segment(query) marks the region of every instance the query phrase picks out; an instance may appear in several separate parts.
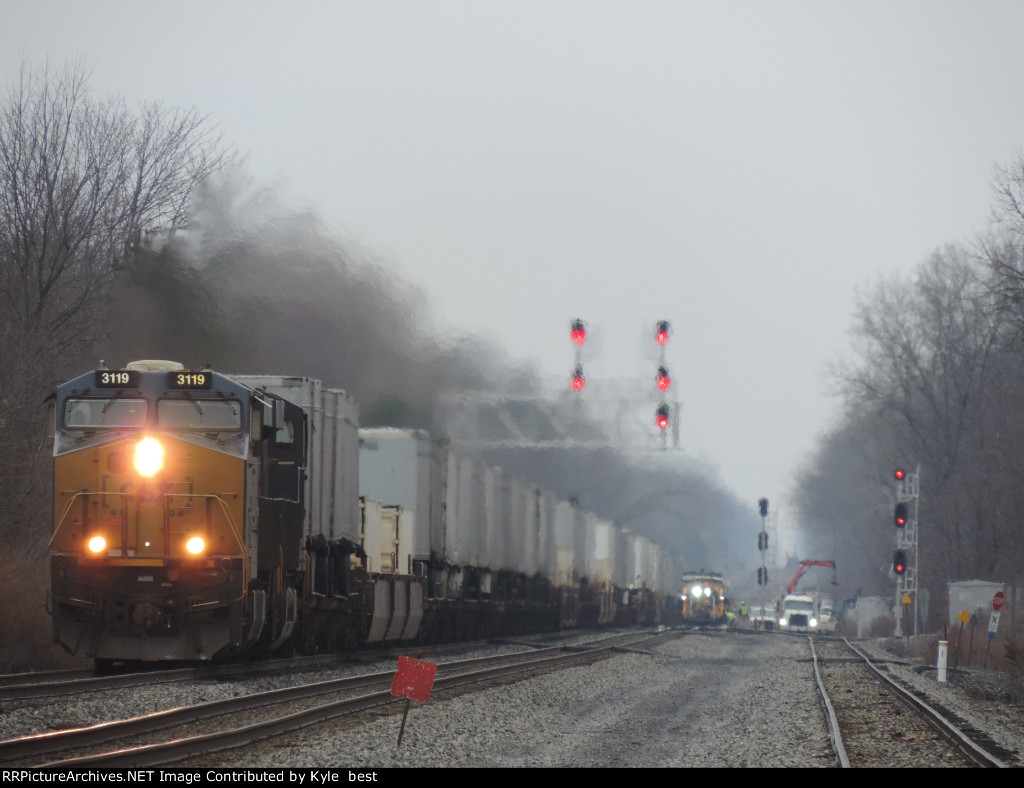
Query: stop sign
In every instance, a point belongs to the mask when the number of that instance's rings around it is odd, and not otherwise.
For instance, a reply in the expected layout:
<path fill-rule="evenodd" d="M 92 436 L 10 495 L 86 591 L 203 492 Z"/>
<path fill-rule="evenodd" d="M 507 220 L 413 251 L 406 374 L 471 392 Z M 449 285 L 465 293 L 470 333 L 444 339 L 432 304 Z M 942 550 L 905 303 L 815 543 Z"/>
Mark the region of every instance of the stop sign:
<path fill-rule="evenodd" d="M 995 593 L 992 602 L 992 607 L 993 611 L 997 612 L 1001 611 L 1005 601 L 1005 595 L 1003 591 L 999 591 Z"/>

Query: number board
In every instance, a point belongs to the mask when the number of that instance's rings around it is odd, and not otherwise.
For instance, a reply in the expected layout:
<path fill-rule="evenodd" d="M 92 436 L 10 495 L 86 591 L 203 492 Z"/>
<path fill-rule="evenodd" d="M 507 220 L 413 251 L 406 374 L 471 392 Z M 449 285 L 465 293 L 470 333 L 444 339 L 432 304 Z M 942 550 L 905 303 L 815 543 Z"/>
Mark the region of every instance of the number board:
<path fill-rule="evenodd" d="M 169 372 L 167 376 L 167 385 L 169 389 L 210 389 L 212 386 L 212 373 L 205 371 L 188 371 L 183 370 L 177 371 Z"/>
<path fill-rule="evenodd" d="M 94 386 L 97 388 L 138 388 L 138 372 L 133 370 L 95 370 L 94 375 Z"/>

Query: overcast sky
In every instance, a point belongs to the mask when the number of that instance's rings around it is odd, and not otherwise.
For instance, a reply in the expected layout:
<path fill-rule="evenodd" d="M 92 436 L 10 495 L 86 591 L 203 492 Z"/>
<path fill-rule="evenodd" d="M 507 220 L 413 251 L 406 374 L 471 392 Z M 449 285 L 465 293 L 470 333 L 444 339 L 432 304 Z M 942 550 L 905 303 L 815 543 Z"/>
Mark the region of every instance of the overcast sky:
<path fill-rule="evenodd" d="M 24 57 L 34 64 L 82 56 L 93 68 L 94 90 L 200 109 L 210 115 L 259 181 L 276 185 L 286 203 L 314 208 L 332 229 L 423 290 L 440 335 L 479 331 L 498 342 L 514 360 L 536 363 L 552 391 L 566 387 L 573 362 L 569 320 L 586 319 L 594 341 L 585 347 L 586 397 L 634 389 L 653 401 L 653 323 L 667 318 L 674 328 L 666 356 L 677 387 L 681 447 L 717 468 L 723 484 L 752 505 L 763 495 L 784 507 L 792 475 L 836 413 L 823 376 L 826 362 L 846 352 L 854 290 L 890 272 L 907 274 L 941 244 L 968 241 L 988 220 L 993 165 L 1009 163 L 1024 145 L 1024 3 L 1014 0 L 848 2 L 531 0 L 263 2 L 244 0 L 152 2 L 0 0 L 0 76 L 10 85 Z"/>

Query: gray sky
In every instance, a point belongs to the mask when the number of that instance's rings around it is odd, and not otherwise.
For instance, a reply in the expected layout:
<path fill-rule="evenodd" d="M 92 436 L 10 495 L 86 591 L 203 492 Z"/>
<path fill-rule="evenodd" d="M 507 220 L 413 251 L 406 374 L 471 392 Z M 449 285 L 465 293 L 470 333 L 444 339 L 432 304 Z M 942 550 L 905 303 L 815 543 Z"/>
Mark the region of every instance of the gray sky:
<path fill-rule="evenodd" d="M 24 56 L 34 64 L 80 56 L 94 67 L 93 89 L 203 110 L 219 123 L 227 141 L 248 155 L 248 172 L 279 190 L 287 204 L 315 207 L 328 225 L 424 291 L 439 333 L 478 331 L 497 340 L 514 360 L 536 362 L 553 391 L 566 387 L 574 358 L 567 325 L 574 316 L 587 320 L 594 341 L 586 346 L 587 397 L 635 387 L 638 399 L 652 398 L 654 321 L 671 320 L 674 333 L 666 355 L 680 402 L 680 440 L 685 450 L 717 467 L 722 483 L 755 506 L 760 495 L 779 503 L 783 522 L 790 479 L 836 411 L 822 378 L 825 362 L 846 352 L 854 290 L 888 273 L 907 273 L 941 244 L 968 241 L 988 220 L 993 164 L 1008 164 L 1024 143 L 1024 60 L 1019 56 L 1024 2 L 1007 1 L 684 2 L 518 0 L 269 2 L 238 0 L 163 3 L 0 0 L 0 76 L 10 85 Z"/>

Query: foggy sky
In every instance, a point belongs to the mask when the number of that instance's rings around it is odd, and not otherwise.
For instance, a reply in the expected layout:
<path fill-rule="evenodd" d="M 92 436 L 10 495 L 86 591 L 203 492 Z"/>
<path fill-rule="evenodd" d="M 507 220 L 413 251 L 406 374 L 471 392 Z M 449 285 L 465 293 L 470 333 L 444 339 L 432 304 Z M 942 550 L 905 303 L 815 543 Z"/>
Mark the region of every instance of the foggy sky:
<path fill-rule="evenodd" d="M 528 367 L 519 367 L 480 337 L 464 336 L 442 344 L 424 327 L 415 289 L 396 281 L 371 258 L 346 248 L 310 213 L 291 213 L 233 168 L 209 180 L 195 196 L 189 230 L 152 236 L 104 294 L 97 322 L 103 332 L 86 357 L 72 362 L 68 375 L 94 366 L 99 357 L 120 368 L 129 358 L 170 358 L 190 368 L 212 367 L 228 374 L 257 372 L 318 378 L 328 387 L 345 389 L 359 407 L 361 425 L 424 429 L 461 452 L 479 453 L 483 460 L 656 542 L 694 569 L 713 568 L 741 581 L 753 565 L 755 520 L 750 510 L 709 477 L 707 469 L 675 452 L 660 452 L 639 462 L 631 452 L 623 452 L 579 399 L 564 398 L 556 404 L 539 394 L 535 373 Z M 532 446 L 496 449 L 496 441 L 528 436 Z"/>
<path fill-rule="evenodd" d="M 511 360 L 536 365 L 551 392 L 566 386 L 574 358 L 567 323 L 576 316 L 588 321 L 593 339 L 584 352 L 589 398 L 635 389 L 638 419 L 652 421 L 650 329 L 658 319 L 671 319 L 675 333 L 666 357 L 679 388 L 681 448 L 718 468 L 720 481 L 753 507 L 765 495 L 785 514 L 789 480 L 835 412 L 822 376 L 827 361 L 845 352 L 854 290 L 889 272 L 908 272 L 942 244 L 967 241 L 988 219 L 992 165 L 1008 162 L 1022 146 L 1024 65 L 1018 54 L 1024 7 L 1020 2 L 611 2 L 474 2 L 470 0 L 365 3 L 179 2 L 169 7 L 120 1 L 26 3 L 0 0 L 0 74 L 9 85 L 24 57 L 58 63 L 78 54 L 94 65 L 93 89 L 207 111 L 245 156 L 247 168 L 286 201 L 309 209 L 416 293 L 437 336 L 477 335 L 501 346 Z"/>

